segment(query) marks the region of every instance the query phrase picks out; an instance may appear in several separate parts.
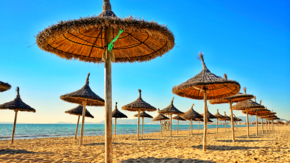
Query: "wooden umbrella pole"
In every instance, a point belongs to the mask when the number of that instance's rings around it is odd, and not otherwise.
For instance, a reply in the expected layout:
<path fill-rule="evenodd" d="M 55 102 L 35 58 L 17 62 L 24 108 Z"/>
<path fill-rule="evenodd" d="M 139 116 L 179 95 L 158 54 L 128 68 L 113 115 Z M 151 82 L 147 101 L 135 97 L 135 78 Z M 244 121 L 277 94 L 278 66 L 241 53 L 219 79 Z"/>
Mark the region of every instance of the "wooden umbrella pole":
<path fill-rule="evenodd" d="M 170 113 L 170 137 L 172 137 L 172 113 Z"/>
<path fill-rule="evenodd" d="M 257 110 L 256 113 L 256 136 L 258 136 L 258 121 Z"/>
<path fill-rule="evenodd" d="M 179 119 L 178 121 L 177 129 L 177 133 L 178 133 L 179 123 Z"/>
<path fill-rule="evenodd" d="M 264 134 L 264 129 L 263 122 L 263 118 L 259 118 L 261 119 L 262 129 L 262 134 Z"/>
<path fill-rule="evenodd" d="M 206 146 L 207 139 L 206 141 L 207 135 L 207 90 L 204 90 L 203 94 L 204 92 L 204 126 L 203 141 L 203 151 L 206 151 L 207 145 Z"/>
<path fill-rule="evenodd" d="M 81 132 L 79 146 L 81 146 L 83 142 L 83 137 L 84 123 L 85 119 L 86 107 L 86 101 L 83 101 L 83 105 L 82 118 Z"/>
<path fill-rule="evenodd" d="M 233 112 L 232 106 L 232 102 L 231 99 L 229 103 L 230 103 L 231 117 L 231 122 L 232 136 L 233 142 L 235 142 L 235 136 L 234 129 L 234 125 Z"/>
<path fill-rule="evenodd" d="M 76 129 L 75 135 L 75 139 L 77 139 L 78 127 L 79 126 L 80 114 L 78 117 Z"/>
<path fill-rule="evenodd" d="M 142 137 L 143 135 L 143 127 L 144 121 L 144 117 L 142 117 Z"/>
<path fill-rule="evenodd" d="M 218 117 L 217 120 L 216 131 L 218 134 Z"/>
<path fill-rule="evenodd" d="M 105 27 L 104 32 L 105 30 L 105 39 L 104 56 L 105 73 L 105 162 L 107 163 L 111 163 L 113 162 L 112 157 L 112 152 L 113 154 L 112 147 L 112 99 L 112 86 L 111 67 L 112 55 L 112 51 L 108 51 L 108 45 L 112 40 L 111 35 L 112 31 L 112 27 Z M 110 6 L 110 4 L 109 0 L 108 0 L 103 4 L 109 6 Z"/>
<path fill-rule="evenodd" d="M 225 121 L 225 133 L 226 131 L 226 119 Z"/>
<path fill-rule="evenodd" d="M 15 115 L 13 128 L 12 137 L 11 144 L 15 143 L 14 142 L 14 138 L 16 125 L 17 119 L 18 110 L 15 110 Z"/>
<path fill-rule="evenodd" d="M 137 133 L 137 139 L 139 142 L 139 132 L 140 128 L 139 130 L 140 126 L 140 109 L 138 109 L 138 120 Z"/>
<path fill-rule="evenodd" d="M 116 128 L 117 122 L 117 118 L 115 118 L 115 126 L 114 133 L 116 136 Z"/>
<path fill-rule="evenodd" d="M 160 131 L 162 135 L 162 128 L 161 119 L 160 121 L 160 128 L 161 126 Z"/>
<path fill-rule="evenodd" d="M 191 136 L 193 131 L 192 124 L 192 120 L 190 120 L 190 128 L 191 134 L 190 132 Z"/>
<path fill-rule="evenodd" d="M 247 138 L 249 138 L 249 123 L 248 114 L 248 110 L 246 110 L 246 114 L 247 124 Z"/>

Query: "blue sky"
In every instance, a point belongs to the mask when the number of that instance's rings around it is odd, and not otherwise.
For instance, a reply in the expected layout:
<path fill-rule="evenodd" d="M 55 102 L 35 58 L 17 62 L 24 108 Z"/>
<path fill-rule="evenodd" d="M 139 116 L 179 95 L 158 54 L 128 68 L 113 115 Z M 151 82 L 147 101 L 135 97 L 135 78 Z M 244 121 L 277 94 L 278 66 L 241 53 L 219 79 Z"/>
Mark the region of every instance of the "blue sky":
<path fill-rule="evenodd" d="M 178 97 L 171 92 L 172 87 L 185 81 L 199 73 L 202 69 L 201 62 L 197 59 L 199 51 L 203 52 L 207 67 L 216 75 L 221 76 L 226 73 L 229 79 L 237 80 L 243 87 L 247 86 L 247 93 L 257 96 L 257 100 L 262 100 L 264 105 L 277 112 L 280 118 L 290 119 L 290 86 L 290 68 L 289 64 L 290 58 L 290 23 L 289 19 L 290 11 L 290 2 L 286 0 L 276 1 L 272 0 L 262 1 L 238 0 L 234 1 L 222 0 L 217 1 L 201 0 L 184 1 L 152 0 L 143 1 L 131 0 L 111 0 L 112 8 L 116 15 L 121 17 L 130 15 L 143 18 L 150 21 L 154 20 L 161 24 L 166 24 L 175 36 L 175 47 L 168 53 L 149 62 L 137 63 L 113 64 L 112 70 L 113 88 L 113 103 L 118 102 L 119 109 L 124 105 L 133 101 L 138 97 L 138 88 L 142 89 L 143 99 L 157 108 L 163 109 L 168 106 L 172 98 L 175 97 L 175 106 L 182 111 L 187 111 L 194 102 L 194 109 L 198 112 L 203 113 L 203 101 Z M 0 31 L 0 80 L 11 84 L 13 89 L 0 94 L 0 104 L 14 99 L 16 95 L 16 87 L 20 86 L 22 100 L 36 109 L 36 113 L 21 112 L 18 116 L 18 123 L 40 123 L 75 122 L 77 117 L 65 114 L 64 111 L 72 108 L 77 105 L 62 101 L 58 96 L 77 90 L 83 86 L 88 72 L 91 73 L 90 84 L 93 91 L 104 99 L 104 65 L 62 59 L 53 54 L 40 50 L 36 44 L 36 35 L 45 28 L 61 20 L 76 19 L 83 17 L 97 15 L 102 11 L 102 0 L 96 0 L 52 0 L 48 1 L 26 0 L 12 0 L 8 1 L 0 1 L 0 18 L 1 22 Z M 96 119 L 86 119 L 90 122 L 98 122 L 104 120 L 104 107 L 88 107 L 89 111 L 94 115 Z M 11 110 L 0 110 L 0 122 L 13 122 L 14 114 Z M 227 103 L 222 105 L 209 105 L 209 111 L 215 113 L 218 108 L 222 114 L 225 110 L 229 115 L 229 107 Z M 137 112 L 122 111 L 131 118 Z M 238 116 L 244 115 L 239 111 L 233 111 Z M 151 115 L 156 116 L 156 111 Z"/>

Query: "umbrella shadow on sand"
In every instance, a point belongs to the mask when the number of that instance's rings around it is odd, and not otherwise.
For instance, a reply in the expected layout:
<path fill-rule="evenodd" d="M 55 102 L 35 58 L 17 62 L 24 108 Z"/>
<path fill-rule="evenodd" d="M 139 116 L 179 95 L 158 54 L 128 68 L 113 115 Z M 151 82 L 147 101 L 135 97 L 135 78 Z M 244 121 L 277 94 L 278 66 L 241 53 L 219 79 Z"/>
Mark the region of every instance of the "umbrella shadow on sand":
<path fill-rule="evenodd" d="M 265 140 L 235 140 L 235 142 L 254 142 L 263 141 L 267 141 Z M 215 141 L 222 142 L 232 142 L 232 140 L 217 140 Z"/>
<path fill-rule="evenodd" d="M 130 159 L 121 161 L 120 163 L 131 163 L 136 162 L 145 163 L 149 162 L 152 163 L 150 162 L 163 163 L 190 163 L 194 162 L 205 163 L 215 163 L 212 161 L 203 160 L 193 159 L 187 159 L 171 158 L 161 158 L 147 157 L 149 158 L 144 158 Z"/>
<path fill-rule="evenodd" d="M 223 150 L 221 151 L 228 150 L 246 150 L 253 149 L 266 148 L 264 147 L 252 147 L 236 146 L 221 146 L 209 145 L 208 144 L 207 149 L 212 150 Z M 201 149 L 203 149 L 203 146 L 201 145 L 197 145 L 199 146 L 192 146 L 192 148 Z"/>
<path fill-rule="evenodd" d="M 83 144 L 83 146 L 89 146 L 100 145 L 104 146 L 106 144 L 104 143 L 92 143 L 88 144 Z M 111 144 L 115 144 L 128 145 L 132 145 L 129 143 L 113 143 Z"/>
<path fill-rule="evenodd" d="M 262 137 L 254 135 L 250 135 L 250 138 L 262 138 Z M 243 135 L 242 136 L 238 136 L 235 138 L 247 138 L 247 135 Z"/>
<path fill-rule="evenodd" d="M 24 150 L 16 149 L 0 149 L 0 155 L 9 154 L 26 154 L 24 153 L 29 154 L 33 153 L 38 154 L 50 154 L 47 152 L 36 152 Z"/>

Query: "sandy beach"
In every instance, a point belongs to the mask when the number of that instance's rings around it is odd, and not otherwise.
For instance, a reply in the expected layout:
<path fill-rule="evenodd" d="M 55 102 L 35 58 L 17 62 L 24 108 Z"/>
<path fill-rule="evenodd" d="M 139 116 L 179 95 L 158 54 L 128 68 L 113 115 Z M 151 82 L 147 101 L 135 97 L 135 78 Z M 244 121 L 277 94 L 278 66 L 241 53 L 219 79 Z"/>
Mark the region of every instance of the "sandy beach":
<path fill-rule="evenodd" d="M 189 131 L 179 131 L 178 134 L 174 130 L 172 139 L 169 136 L 169 132 L 165 133 L 161 138 L 160 133 L 144 134 L 140 142 L 136 141 L 136 135 L 121 135 L 113 136 L 113 161 L 116 162 L 180 162 L 290 162 L 290 126 L 275 126 L 275 133 L 272 133 L 255 136 L 255 127 L 250 128 L 251 138 L 246 139 L 246 128 L 238 128 L 236 135 L 236 141 L 233 145 L 231 141 L 231 133 L 229 127 L 225 133 L 224 128 L 219 129 L 219 133 L 216 133 L 216 129 L 210 129 L 208 136 L 208 149 L 206 152 L 202 151 L 202 130 L 198 131 L 195 129 L 193 135 L 189 135 Z M 81 147 L 78 146 L 78 141 L 71 137 L 29 139 L 15 140 L 15 145 L 8 147 L 10 140 L 4 140 L 0 141 L 0 162 L 89 162 L 104 162 L 104 154 L 105 150 L 104 143 L 104 136 L 86 136 L 84 139 L 84 145 Z"/>

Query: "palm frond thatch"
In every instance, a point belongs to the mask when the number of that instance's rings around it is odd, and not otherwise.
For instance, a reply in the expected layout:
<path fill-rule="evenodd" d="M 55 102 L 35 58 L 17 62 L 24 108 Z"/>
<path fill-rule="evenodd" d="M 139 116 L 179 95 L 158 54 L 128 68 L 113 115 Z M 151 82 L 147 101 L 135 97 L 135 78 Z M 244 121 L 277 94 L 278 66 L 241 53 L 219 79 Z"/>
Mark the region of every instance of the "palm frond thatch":
<path fill-rule="evenodd" d="M 72 114 L 73 115 L 82 116 L 83 110 L 83 106 L 81 105 L 78 106 L 72 109 L 65 111 L 65 113 Z M 87 117 L 94 118 L 94 117 L 88 110 L 87 108 L 86 110 L 85 117 Z"/>
<path fill-rule="evenodd" d="M 173 97 L 171 102 L 169 106 L 159 111 L 158 112 L 158 113 L 167 114 L 185 114 L 179 110 L 175 107 L 173 103 L 174 101 L 174 97 Z"/>
<path fill-rule="evenodd" d="M 144 111 L 143 110 L 140 114 L 140 117 L 147 118 L 153 118 L 153 117 Z M 135 114 L 134 117 L 138 117 L 138 114 Z"/>
<path fill-rule="evenodd" d="M 192 104 L 191 108 L 186 112 L 182 115 L 180 116 L 183 118 L 187 120 L 195 120 L 197 118 L 203 118 L 203 116 L 201 115 L 193 109 L 194 104 Z"/>
<path fill-rule="evenodd" d="M 175 115 L 177 116 L 172 117 L 172 119 L 183 121 L 185 121 L 187 120 L 183 118 L 179 115 Z"/>
<path fill-rule="evenodd" d="M 244 87 L 244 94 L 242 93 L 238 93 L 238 94 L 227 97 L 220 99 L 214 99 L 209 101 L 210 104 L 216 104 L 229 103 L 229 101 L 233 102 L 231 103 L 238 102 L 249 100 L 253 98 L 254 98 L 254 96 L 250 94 L 246 94 L 246 87 Z"/>
<path fill-rule="evenodd" d="M 169 120 L 169 118 L 160 113 L 159 113 L 156 117 L 152 119 L 152 121 L 156 121 Z"/>
<path fill-rule="evenodd" d="M 117 106 L 117 102 L 116 101 L 115 108 L 112 112 L 112 117 L 115 118 L 129 118 L 127 116 L 118 110 Z"/>

